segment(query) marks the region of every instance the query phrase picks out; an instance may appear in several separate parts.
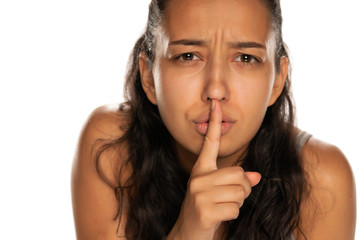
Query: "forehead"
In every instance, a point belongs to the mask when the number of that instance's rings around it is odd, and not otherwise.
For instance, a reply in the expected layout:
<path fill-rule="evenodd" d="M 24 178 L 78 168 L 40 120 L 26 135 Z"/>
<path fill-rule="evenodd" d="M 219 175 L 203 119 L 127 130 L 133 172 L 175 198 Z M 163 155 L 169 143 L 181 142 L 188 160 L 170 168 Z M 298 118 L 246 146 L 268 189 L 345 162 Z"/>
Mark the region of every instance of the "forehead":
<path fill-rule="evenodd" d="M 262 0 L 171 0 L 166 9 L 164 25 L 168 37 L 172 40 L 188 38 L 208 38 L 215 34 L 220 35 L 230 41 L 251 40 L 265 43 L 268 38 L 269 33 L 271 29 L 271 24 L 268 10 Z"/>

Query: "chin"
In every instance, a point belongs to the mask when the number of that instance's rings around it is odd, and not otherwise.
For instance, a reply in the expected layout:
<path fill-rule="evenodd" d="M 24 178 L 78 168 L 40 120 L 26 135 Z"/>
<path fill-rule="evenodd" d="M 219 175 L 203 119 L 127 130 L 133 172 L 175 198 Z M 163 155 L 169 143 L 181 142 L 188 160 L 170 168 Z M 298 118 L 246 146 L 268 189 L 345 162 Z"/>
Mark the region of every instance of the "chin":
<path fill-rule="evenodd" d="M 218 155 L 218 158 L 225 159 L 230 159 L 235 162 L 236 161 L 240 159 L 245 152 L 248 146 L 248 144 L 237 147 L 233 147 L 235 148 L 227 147 L 220 147 Z"/>

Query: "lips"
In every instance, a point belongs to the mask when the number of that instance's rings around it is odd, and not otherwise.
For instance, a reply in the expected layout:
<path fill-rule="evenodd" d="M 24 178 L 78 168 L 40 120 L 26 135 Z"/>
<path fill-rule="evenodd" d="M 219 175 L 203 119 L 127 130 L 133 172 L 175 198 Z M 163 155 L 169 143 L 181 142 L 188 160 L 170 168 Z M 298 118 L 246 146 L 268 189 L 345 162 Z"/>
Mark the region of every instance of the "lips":
<path fill-rule="evenodd" d="M 202 135 L 206 135 L 208 128 L 209 124 L 210 112 L 209 112 L 202 114 L 200 117 L 194 120 L 193 121 L 193 122 L 195 125 L 196 130 Z M 223 114 L 222 118 L 221 129 L 221 135 L 223 135 L 228 132 L 233 125 L 236 122 L 229 117 Z"/>

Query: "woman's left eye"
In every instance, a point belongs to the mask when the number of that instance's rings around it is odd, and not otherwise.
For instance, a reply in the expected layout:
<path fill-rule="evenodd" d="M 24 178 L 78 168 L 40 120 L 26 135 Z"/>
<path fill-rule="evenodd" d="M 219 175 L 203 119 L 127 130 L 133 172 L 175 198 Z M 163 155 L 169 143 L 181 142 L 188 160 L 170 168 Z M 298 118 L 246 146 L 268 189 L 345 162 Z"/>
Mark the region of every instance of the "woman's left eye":
<path fill-rule="evenodd" d="M 241 62 L 246 64 L 250 64 L 255 62 L 259 62 L 259 60 L 253 56 L 251 55 L 245 54 L 241 54 L 243 55 L 239 55 L 235 60 L 237 62 Z"/>

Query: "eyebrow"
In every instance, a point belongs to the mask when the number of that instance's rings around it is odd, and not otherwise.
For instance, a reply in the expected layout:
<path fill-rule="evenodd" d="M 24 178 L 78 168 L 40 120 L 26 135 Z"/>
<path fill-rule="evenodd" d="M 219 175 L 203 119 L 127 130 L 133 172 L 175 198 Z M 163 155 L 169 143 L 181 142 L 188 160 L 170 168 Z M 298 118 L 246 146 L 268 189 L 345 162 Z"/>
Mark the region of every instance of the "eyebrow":
<path fill-rule="evenodd" d="M 266 49 L 266 47 L 262 44 L 255 42 L 250 41 L 246 42 L 232 42 L 228 43 L 229 46 L 233 48 L 241 49 L 248 48 L 257 48 Z M 173 41 L 168 44 L 171 45 L 176 45 L 195 46 L 204 46 L 206 43 L 207 42 L 203 40 L 189 39 L 181 39 L 179 40 Z"/>
<path fill-rule="evenodd" d="M 170 42 L 169 45 L 184 45 L 189 46 L 193 45 L 202 46 L 206 44 L 206 42 L 202 40 L 190 39 L 180 39 L 182 40 L 178 40 Z"/>
<path fill-rule="evenodd" d="M 263 45 L 259 43 L 255 42 L 232 42 L 228 44 L 230 45 L 230 47 L 241 49 L 248 48 L 258 48 L 265 49 L 267 48 Z"/>

